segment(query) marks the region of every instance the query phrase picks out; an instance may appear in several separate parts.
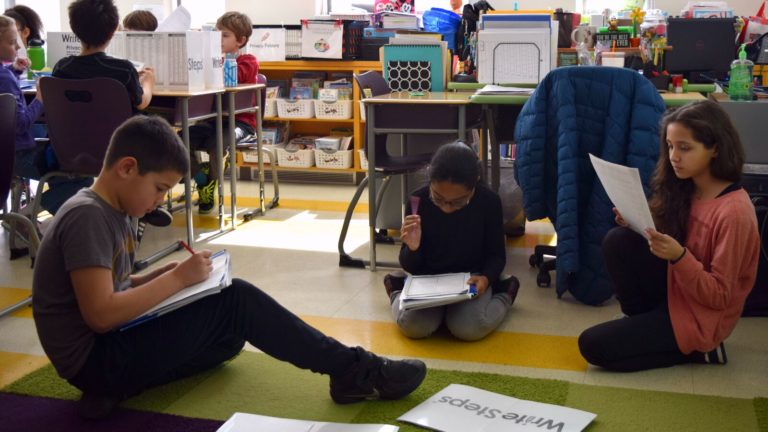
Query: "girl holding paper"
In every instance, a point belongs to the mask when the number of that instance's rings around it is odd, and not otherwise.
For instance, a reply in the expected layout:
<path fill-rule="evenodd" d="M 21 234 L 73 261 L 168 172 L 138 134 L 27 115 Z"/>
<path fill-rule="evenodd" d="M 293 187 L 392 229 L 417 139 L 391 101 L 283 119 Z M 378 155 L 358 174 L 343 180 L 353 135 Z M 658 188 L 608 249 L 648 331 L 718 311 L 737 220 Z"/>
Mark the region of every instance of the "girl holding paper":
<path fill-rule="evenodd" d="M 410 210 L 401 227 L 402 246 L 399 261 L 405 271 L 414 275 L 433 275 L 447 273 L 468 272 L 473 274 L 467 283 L 476 285 L 478 295 L 471 300 L 444 306 L 413 310 L 401 310 L 399 299 L 405 279 L 405 274 L 391 274 L 386 276 L 384 282 L 391 305 L 393 317 L 404 334 L 412 338 L 424 338 L 434 333 L 444 321 L 450 332 L 460 340 L 479 340 L 494 330 L 503 321 L 517 294 L 519 283 L 515 277 L 501 278 L 506 260 L 500 197 L 481 182 L 479 162 L 473 150 L 465 144 L 458 142 L 440 147 L 431 160 L 429 171 L 429 184 L 415 191 L 410 200 Z"/>
<path fill-rule="evenodd" d="M 592 364 L 614 371 L 634 371 L 671 366 L 684 363 L 706 363 L 725 364 L 727 360 L 723 343 L 733 330 L 755 281 L 760 244 L 754 207 L 746 191 L 739 186 L 744 158 L 744 151 L 739 137 L 726 112 L 715 102 L 703 101 L 689 104 L 667 114 L 662 122 L 661 152 L 652 180 L 652 193 L 649 204 L 658 230 L 647 229 L 644 237 L 629 229 L 615 208 L 617 226 L 604 237 L 603 248 L 606 266 L 614 284 L 617 298 L 626 317 L 589 328 L 579 336 L 581 354 Z"/>

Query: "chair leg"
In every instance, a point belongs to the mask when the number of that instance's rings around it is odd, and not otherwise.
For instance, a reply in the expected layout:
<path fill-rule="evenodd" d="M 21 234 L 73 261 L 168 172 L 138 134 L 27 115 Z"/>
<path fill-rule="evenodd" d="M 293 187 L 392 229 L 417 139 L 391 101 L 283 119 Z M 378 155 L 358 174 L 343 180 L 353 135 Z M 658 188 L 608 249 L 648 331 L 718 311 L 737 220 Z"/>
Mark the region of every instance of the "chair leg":
<path fill-rule="evenodd" d="M 272 177 L 273 188 L 274 190 L 273 198 L 267 206 L 267 210 L 278 206 L 279 198 L 279 186 L 277 166 L 277 159 L 275 150 L 262 149 L 262 151 L 268 155 L 270 162 Z"/>
<path fill-rule="evenodd" d="M 358 259 L 354 259 L 344 251 L 344 244 L 353 212 L 361 196 L 367 185 L 369 180 L 367 175 L 358 186 L 346 211 L 343 224 L 338 241 L 339 263 L 339 267 L 344 267 L 365 268 L 365 264 L 363 260 Z"/>

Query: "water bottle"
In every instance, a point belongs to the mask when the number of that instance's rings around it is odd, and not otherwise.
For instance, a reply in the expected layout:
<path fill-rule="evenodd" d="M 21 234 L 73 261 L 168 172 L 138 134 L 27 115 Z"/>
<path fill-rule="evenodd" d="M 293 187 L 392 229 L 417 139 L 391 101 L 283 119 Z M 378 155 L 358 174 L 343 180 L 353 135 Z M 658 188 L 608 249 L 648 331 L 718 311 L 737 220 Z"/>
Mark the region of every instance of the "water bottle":
<path fill-rule="evenodd" d="M 236 58 L 232 54 L 227 54 L 225 58 L 224 69 L 224 87 L 235 87 L 238 85 L 237 76 L 237 67 Z"/>
<path fill-rule="evenodd" d="M 37 71 L 44 69 L 45 65 L 45 53 L 43 47 L 43 41 L 38 39 L 30 39 L 28 43 L 29 45 L 27 49 L 27 55 L 30 61 L 30 69 Z"/>
<path fill-rule="evenodd" d="M 746 58 L 745 44 L 742 44 L 739 51 L 738 58 L 731 63 L 730 78 L 728 89 L 729 98 L 732 100 L 751 101 L 753 98 L 753 81 L 752 74 L 754 63 Z"/>

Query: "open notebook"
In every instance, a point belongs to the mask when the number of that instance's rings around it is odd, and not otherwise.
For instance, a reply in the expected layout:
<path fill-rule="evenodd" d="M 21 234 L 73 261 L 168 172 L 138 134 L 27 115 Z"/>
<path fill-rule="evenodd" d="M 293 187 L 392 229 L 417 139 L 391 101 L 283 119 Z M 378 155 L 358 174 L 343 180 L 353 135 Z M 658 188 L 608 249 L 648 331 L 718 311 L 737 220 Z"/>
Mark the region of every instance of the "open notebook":
<path fill-rule="evenodd" d="M 215 294 L 232 284 L 231 267 L 231 263 L 230 254 L 225 250 L 221 250 L 212 255 L 212 260 L 213 268 L 208 278 L 201 282 L 183 289 L 167 298 L 138 317 L 128 322 L 121 327 L 122 331 L 177 309 L 204 297 Z"/>
<path fill-rule="evenodd" d="M 450 273 L 448 274 L 417 276 L 412 275 L 407 277 L 400 299 L 400 309 L 405 310 L 427 308 L 454 303 L 470 299 L 476 295 L 477 291 L 474 285 L 467 285 L 467 281 L 470 277 L 470 273 Z"/>

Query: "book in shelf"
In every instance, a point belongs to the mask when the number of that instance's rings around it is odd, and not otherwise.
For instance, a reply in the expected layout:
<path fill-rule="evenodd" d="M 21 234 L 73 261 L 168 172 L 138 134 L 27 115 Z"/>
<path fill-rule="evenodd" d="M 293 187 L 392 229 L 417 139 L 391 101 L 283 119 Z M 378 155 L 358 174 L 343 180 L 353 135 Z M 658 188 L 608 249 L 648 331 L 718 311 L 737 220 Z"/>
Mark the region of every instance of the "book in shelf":
<path fill-rule="evenodd" d="M 167 298 L 141 315 L 123 325 L 120 330 L 125 330 L 180 308 L 207 296 L 215 294 L 228 287 L 232 284 L 231 267 L 231 259 L 228 250 L 220 250 L 211 256 L 213 268 L 207 279 L 198 283 L 185 288 Z"/>

